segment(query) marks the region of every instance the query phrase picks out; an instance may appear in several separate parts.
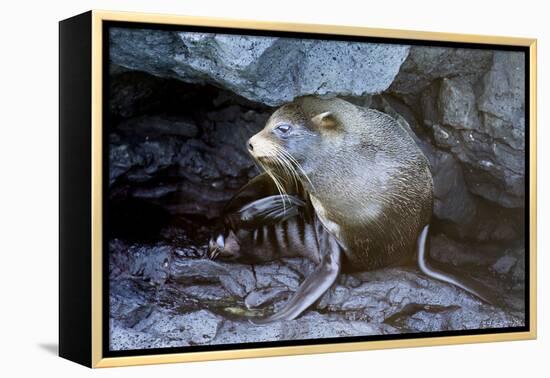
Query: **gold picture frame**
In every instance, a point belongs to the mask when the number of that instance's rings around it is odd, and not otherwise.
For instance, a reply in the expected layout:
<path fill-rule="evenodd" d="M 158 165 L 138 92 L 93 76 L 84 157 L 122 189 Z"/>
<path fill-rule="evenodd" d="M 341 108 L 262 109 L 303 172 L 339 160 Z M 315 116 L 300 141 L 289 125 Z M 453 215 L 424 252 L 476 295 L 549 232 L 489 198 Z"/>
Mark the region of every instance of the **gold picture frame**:
<path fill-rule="evenodd" d="M 536 145 L 537 82 L 536 78 L 537 44 L 536 39 L 413 31 L 330 25 L 304 24 L 211 18 L 93 10 L 83 15 L 61 22 L 60 72 L 62 77 L 67 64 L 64 60 L 64 52 L 77 45 L 77 41 L 65 40 L 64 34 L 78 30 L 88 33 L 89 45 L 90 69 L 89 83 L 91 91 L 89 99 L 90 134 L 82 137 L 90 140 L 89 191 L 83 196 L 90 196 L 88 201 L 90 220 L 89 227 L 89 252 L 79 266 L 89 268 L 89 276 L 75 277 L 68 273 L 68 269 L 75 269 L 69 253 L 78 253 L 75 240 L 70 251 L 62 249 L 71 243 L 63 241 L 70 229 L 69 221 L 61 228 L 60 287 L 60 355 L 91 367 L 106 367 L 273 356 L 396 348 L 535 339 L 537 334 L 536 261 L 536 198 L 537 194 Z M 526 238 L 529 242 L 529 266 L 528 331 L 520 332 L 415 338 L 292 346 L 283 346 L 249 349 L 220 350 L 117 357 L 103 357 L 103 350 L 103 274 L 104 257 L 102 232 L 103 164 L 105 151 L 102 132 L 103 110 L 105 103 L 103 96 L 103 55 L 106 37 L 103 33 L 103 23 L 112 21 L 134 23 L 215 27 L 282 32 L 319 33 L 336 35 L 447 42 L 453 42 L 527 47 L 529 56 L 529 141 L 528 171 L 529 183 L 529 234 Z M 90 316 L 81 320 L 82 324 L 74 324 L 69 328 L 64 327 L 78 315 L 70 307 L 76 304 L 73 299 L 63 300 L 65 296 L 74 295 L 70 286 L 77 290 L 86 289 L 83 295 L 84 311 L 90 310 Z M 62 94 L 60 102 L 61 123 L 72 120 L 70 114 L 64 118 L 63 113 L 71 100 Z M 79 352 L 72 352 L 70 348 L 75 348 L 76 338 L 90 342 Z M 80 328 L 90 339 L 69 335 Z M 76 281 L 89 278 L 89 286 L 80 286 Z M 61 170 L 61 181 L 71 173 L 70 168 L 66 168 L 66 174 Z M 61 166 L 65 156 L 61 150 Z M 68 194 L 62 190 L 60 198 Z M 63 202 L 61 213 L 63 219 Z"/>

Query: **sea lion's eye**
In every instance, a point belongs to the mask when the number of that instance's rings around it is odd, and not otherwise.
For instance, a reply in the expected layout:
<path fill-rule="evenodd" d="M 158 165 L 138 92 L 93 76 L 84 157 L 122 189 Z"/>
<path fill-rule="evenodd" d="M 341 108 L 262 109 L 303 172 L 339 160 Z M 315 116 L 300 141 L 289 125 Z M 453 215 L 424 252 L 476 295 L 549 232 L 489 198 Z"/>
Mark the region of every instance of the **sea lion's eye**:
<path fill-rule="evenodd" d="M 279 124 L 275 129 L 278 133 L 282 134 L 286 134 L 292 129 L 291 125 L 287 124 Z"/>

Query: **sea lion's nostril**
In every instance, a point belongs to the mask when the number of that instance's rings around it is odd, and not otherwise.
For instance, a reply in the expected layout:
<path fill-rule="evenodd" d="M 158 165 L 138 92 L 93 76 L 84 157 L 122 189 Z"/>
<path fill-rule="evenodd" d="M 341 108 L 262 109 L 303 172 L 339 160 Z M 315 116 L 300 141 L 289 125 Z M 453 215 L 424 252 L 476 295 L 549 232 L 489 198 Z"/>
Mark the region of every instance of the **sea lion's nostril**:
<path fill-rule="evenodd" d="M 250 151 L 254 151 L 252 150 L 254 149 L 252 143 L 248 142 L 248 148 Z"/>

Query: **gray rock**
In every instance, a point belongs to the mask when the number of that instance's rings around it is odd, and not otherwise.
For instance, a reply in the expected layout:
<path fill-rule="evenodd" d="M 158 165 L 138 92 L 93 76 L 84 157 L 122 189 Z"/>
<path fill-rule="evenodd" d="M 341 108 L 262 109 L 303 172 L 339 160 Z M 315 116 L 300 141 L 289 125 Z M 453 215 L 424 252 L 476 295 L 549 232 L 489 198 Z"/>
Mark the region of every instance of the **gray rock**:
<path fill-rule="evenodd" d="M 112 260 L 110 275 L 113 278 L 126 274 L 136 277 L 140 277 L 145 280 L 157 285 L 164 284 L 169 277 L 171 262 L 173 254 L 172 247 L 165 245 L 157 245 L 153 246 L 141 245 L 127 245 L 117 240 L 110 242 L 109 248 L 111 252 L 111 262 Z"/>
<path fill-rule="evenodd" d="M 402 318 L 398 313 L 391 319 L 390 324 L 408 329 L 412 332 L 431 332 L 444 331 L 450 329 L 461 330 L 491 328 L 498 328 L 507 323 L 511 320 L 509 316 L 502 312 L 480 311 L 476 309 L 466 309 L 455 306 L 440 306 L 427 305 L 423 306 L 415 306 L 414 312 L 407 308 L 404 312 L 407 316 Z M 511 321 L 512 326 L 521 326 L 522 321 Z"/>
<path fill-rule="evenodd" d="M 174 159 L 177 154 L 180 147 L 179 140 L 172 138 L 166 138 L 155 140 L 151 140 L 144 138 L 140 141 L 131 144 L 127 142 L 111 138 L 109 152 L 110 166 L 109 177 L 111 186 L 120 177 L 124 175 L 128 175 L 131 181 L 146 181 L 154 176 L 159 171 L 173 164 Z"/>
<path fill-rule="evenodd" d="M 525 251 L 523 246 L 508 249 L 503 256 L 502 256 L 492 265 L 491 270 L 501 277 L 505 277 L 513 282 L 513 286 L 523 287 L 525 280 Z"/>
<path fill-rule="evenodd" d="M 166 88 L 162 88 L 164 83 L 159 80 L 154 76 L 139 72 L 133 72 L 124 69 L 122 72 L 111 72 L 110 81 L 111 83 L 110 88 L 109 111 L 112 116 L 124 118 L 128 118 L 141 115 L 146 112 L 155 111 L 159 104 L 159 98 L 162 98 L 162 89 L 166 90 Z M 121 67 L 112 65 L 110 69 Z"/>
<path fill-rule="evenodd" d="M 470 192 L 505 207 L 519 208 L 524 206 L 524 162 L 525 122 L 524 116 L 525 64 L 522 53 L 468 49 L 455 49 L 412 46 L 408 57 L 390 88 L 391 92 L 409 102 L 418 104 L 417 111 L 425 126 L 431 129 L 436 147 L 450 152 L 462 166 L 466 185 Z"/>
<path fill-rule="evenodd" d="M 146 199 L 163 208 L 171 214 L 195 214 L 212 218 L 217 217 L 221 209 L 236 191 L 258 172 L 245 147 L 247 139 L 263 126 L 268 114 L 251 110 L 245 110 L 235 104 L 207 113 L 208 119 L 200 126 L 186 116 L 142 116 L 122 122 L 110 139 L 110 169 L 109 176 L 113 194 L 123 193 L 126 198 Z"/>
<path fill-rule="evenodd" d="M 479 130 L 481 125 L 478 112 L 476 105 L 476 99 L 472 85 L 465 78 L 453 79 L 444 78 L 441 83 L 439 98 L 439 109 L 441 116 L 441 123 L 457 128 L 472 129 Z"/>
<path fill-rule="evenodd" d="M 485 246 L 480 243 L 467 243 L 458 241 L 451 238 L 444 234 L 435 234 L 430 236 L 430 257 L 437 261 L 457 267 L 474 266 L 483 266 L 487 267 L 492 265 L 499 257 L 503 250 L 490 246 Z"/>
<path fill-rule="evenodd" d="M 479 110 L 505 122 L 499 125 L 492 125 L 491 132 L 493 136 L 507 143 L 511 146 L 519 149 L 523 149 L 523 144 L 518 142 L 524 141 L 525 117 L 525 63 L 524 54 L 519 52 L 504 52 L 495 52 L 492 67 L 483 78 L 483 90 L 478 100 L 478 104 Z"/>
<path fill-rule="evenodd" d="M 119 322 L 114 321 L 110 333 L 110 346 L 112 350 L 120 350 L 154 348 L 180 347 L 185 346 L 207 344 L 211 342 L 217 333 L 222 321 L 220 317 L 204 310 L 179 315 L 175 315 L 165 311 L 157 311 L 153 312 L 133 327 L 126 327 Z"/>
<path fill-rule="evenodd" d="M 171 347 L 184 346 L 188 345 L 185 340 L 175 342 L 165 337 L 144 332 L 133 331 L 133 329 L 121 326 L 117 322 L 113 322 L 110 328 L 109 336 L 110 348 L 112 350 L 139 350 L 156 348 Z"/>
<path fill-rule="evenodd" d="M 235 264 L 229 270 L 227 265 L 214 261 L 206 259 L 179 259 L 172 264 L 170 274 L 173 281 L 185 284 L 190 284 L 199 282 L 204 283 L 218 283 L 229 293 L 234 296 L 241 297 L 245 297 L 248 293 L 256 288 L 256 276 L 251 265 Z"/>
<path fill-rule="evenodd" d="M 245 301 L 245 306 L 249 309 L 256 308 L 262 306 L 269 305 L 276 301 L 289 296 L 290 293 L 287 287 L 282 286 L 278 287 L 270 287 L 252 291 L 246 296 Z"/>
<path fill-rule="evenodd" d="M 161 77 L 176 78 L 188 83 L 211 84 L 227 89 L 253 101 L 273 106 L 288 102 L 298 96 L 310 94 L 323 95 L 360 96 L 365 94 L 380 93 L 388 88 L 408 54 L 409 46 L 366 43 L 353 43 L 353 49 L 348 42 L 216 34 L 112 28 L 110 36 L 111 47 L 110 54 L 112 63 L 129 69 L 142 71 Z"/>
<path fill-rule="evenodd" d="M 432 169 L 434 184 L 434 214 L 437 218 L 450 221 L 462 226 L 466 227 L 476 221 L 475 217 L 477 212 L 476 203 L 465 182 L 461 167 L 456 160 L 453 155 L 442 151 L 436 151 L 433 156 Z"/>
<path fill-rule="evenodd" d="M 492 62 L 492 52 L 489 50 L 439 47 L 411 46 L 409 55 L 405 62 L 402 66 L 399 73 L 390 87 L 390 91 L 401 94 L 406 93 L 419 93 L 431 84 L 434 80 L 459 76 L 466 77 L 473 81 L 480 77 L 490 66 Z"/>
<path fill-rule="evenodd" d="M 142 280 L 123 278 L 119 276 L 115 279 L 111 277 L 111 279 L 116 280 L 116 285 L 110 286 L 110 304 L 109 306 L 110 316 L 118 321 L 123 327 L 131 328 L 145 317 L 149 315 L 152 311 L 151 305 L 155 304 L 154 297 L 154 288 Z"/>
<path fill-rule="evenodd" d="M 192 138 L 197 136 L 198 132 L 198 128 L 191 119 L 186 119 L 185 117 L 163 116 L 157 115 L 155 116 L 144 116 L 132 118 L 118 125 L 117 130 L 124 132 L 124 133 L 147 138 L 163 135 L 176 136 L 184 138 Z"/>
<path fill-rule="evenodd" d="M 132 328 L 139 332 L 144 332 L 179 342 L 185 341 L 185 345 L 197 345 L 210 343 L 216 335 L 222 319 L 208 311 L 204 310 L 200 310 L 194 312 L 182 314 L 172 315 L 170 313 L 162 311 L 156 311 Z"/>
<path fill-rule="evenodd" d="M 523 151 L 513 149 L 506 144 L 500 142 L 484 132 L 458 129 L 448 125 L 433 124 L 433 134 L 436 145 L 450 151 L 464 167 L 463 172 L 469 191 L 486 199 L 502 206 L 511 208 L 518 207 L 524 207 L 524 167 L 525 159 Z"/>
<path fill-rule="evenodd" d="M 173 280 L 181 284 L 206 283 L 220 283 L 219 275 L 228 274 L 227 267 L 220 263 L 207 259 L 193 259 L 181 258 L 175 260 L 173 264 L 170 267 L 170 274 Z"/>
<path fill-rule="evenodd" d="M 501 257 L 492 267 L 492 268 L 496 273 L 501 274 L 508 274 L 517 262 L 517 260 L 515 257 L 506 255 L 506 256 Z"/>
<path fill-rule="evenodd" d="M 508 301 L 516 306 L 514 310 L 489 306 L 457 287 L 428 278 L 416 271 L 408 268 L 392 268 L 376 271 L 342 275 L 335 285 L 322 297 L 320 301 L 296 320 L 256 326 L 247 321 L 248 317 L 263 316 L 279 309 L 313 267 L 310 261 L 298 258 L 289 258 L 253 266 L 236 263 L 184 257 L 173 257 L 170 261 L 170 278 L 165 283 L 152 287 L 141 275 L 121 274 L 113 277 L 111 287 L 111 347 L 116 350 L 139 348 L 235 343 L 357 336 L 518 326 L 523 324 L 521 302 L 514 297 L 520 291 L 506 292 L 506 285 L 498 284 L 493 290 L 503 290 Z M 138 265 L 139 257 L 121 243 L 111 243 L 111 270 L 120 266 L 119 254 L 128 253 L 128 267 Z M 455 252 L 451 260 L 466 265 L 473 255 L 460 252 L 468 247 L 455 244 Z M 514 267 L 509 267 L 504 277 L 510 278 Z M 450 245 L 443 238 L 441 244 Z M 499 262 L 496 267 L 506 264 Z"/>
<path fill-rule="evenodd" d="M 433 178 L 434 190 L 434 214 L 437 218 L 451 222 L 462 227 L 467 227 L 475 221 L 476 210 L 476 204 L 465 182 L 461 167 L 452 154 L 440 150 L 434 147 L 427 138 L 421 138 L 420 133 L 421 127 L 417 123 L 413 113 L 407 105 L 385 96 L 380 96 L 376 99 L 378 104 L 377 108 L 396 119 L 400 125 L 408 131 L 429 161 Z M 442 130 L 438 135 L 440 139 L 448 138 L 449 134 Z"/>
<path fill-rule="evenodd" d="M 109 241 L 111 348 L 117 350 L 441 331 L 519 326 L 524 324 L 525 251 L 522 247 L 525 118 L 523 113 L 524 63 L 516 53 L 412 46 L 384 45 L 364 44 L 351 51 L 346 43 L 126 29 L 114 29 L 111 39 L 112 74 L 110 108 L 114 125 L 109 136 L 111 201 L 142 201 L 170 215 L 170 224 L 159 224 L 152 241 Z M 314 268 L 313 262 L 299 258 L 288 258 L 257 265 L 203 259 L 206 243 L 228 198 L 258 172 L 245 149 L 245 141 L 262 127 L 272 109 L 261 104 L 278 105 L 300 95 L 345 96 L 356 104 L 375 107 L 393 116 L 406 128 L 429 159 L 434 179 L 435 198 L 430 257 L 436 262 L 452 265 L 463 276 L 476 279 L 503 300 L 499 306 L 489 306 L 454 286 L 430 279 L 412 268 L 394 268 L 343 275 L 320 300 L 296 320 L 260 326 L 251 325 L 246 318 L 264 316 L 280 309 Z"/>
<path fill-rule="evenodd" d="M 209 284 L 205 282 L 200 282 L 200 281 L 196 284 L 191 284 L 183 286 L 178 284 L 176 287 L 176 293 L 180 295 L 188 298 L 191 302 L 198 303 L 212 303 L 217 301 L 222 302 L 226 298 L 230 297 L 231 293 L 226 290 L 218 283 Z"/>

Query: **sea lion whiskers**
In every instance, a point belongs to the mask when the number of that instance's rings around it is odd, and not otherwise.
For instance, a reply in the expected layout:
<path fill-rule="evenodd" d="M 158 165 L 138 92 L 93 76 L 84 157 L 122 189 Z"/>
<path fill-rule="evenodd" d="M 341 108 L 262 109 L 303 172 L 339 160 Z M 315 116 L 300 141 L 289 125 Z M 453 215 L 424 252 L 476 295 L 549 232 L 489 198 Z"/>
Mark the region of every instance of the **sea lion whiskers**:
<path fill-rule="evenodd" d="M 292 179 L 297 190 L 299 186 L 298 183 L 300 179 L 294 164 L 291 160 L 296 160 L 291 157 L 289 158 L 283 149 L 272 143 L 267 143 L 263 146 L 265 155 L 269 160 L 269 164 L 254 156 L 253 157 L 255 162 L 272 178 L 281 196 L 283 207 L 283 212 L 286 212 L 287 191 L 286 188 L 291 184 L 287 181 Z"/>
<path fill-rule="evenodd" d="M 281 148 L 275 145 L 274 149 L 277 154 L 273 157 L 279 164 L 285 172 L 286 176 L 293 181 L 296 191 L 299 187 L 298 184 L 299 178 L 295 168 L 292 163 L 284 153 L 285 151 Z"/>
<path fill-rule="evenodd" d="M 276 175 L 282 188 L 281 194 L 283 202 L 283 212 L 286 212 L 285 197 L 286 199 L 288 184 L 289 186 L 288 179 L 292 177 L 292 173 L 289 169 L 288 164 L 282 160 L 280 156 L 276 152 L 275 145 L 273 149 L 275 152 L 271 157 L 271 158 L 276 168 L 272 170 L 272 174 Z"/>
<path fill-rule="evenodd" d="M 311 181 L 301 165 L 288 151 L 279 146 L 275 146 L 275 150 L 291 164 L 288 164 L 292 171 L 296 179 L 300 180 L 301 175 L 309 184 L 314 192 L 314 187 Z"/>
<path fill-rule="evenodd" d="M 299 180 L 300 182 L 300 175 L 303 176 L 311 185 L 311 182 L 302 167 L 290 153 L 280 147 L 278 147 L 279 151 L 278 151 L 281 155 L 289 164 L 290 169 L 291 169 L 295 179 Z"/>
<path fill-rule="evenodd" d="M 258 160 L 258 163 L 262 169 L 273 181 L 281 197 L 283 206 L 283 212 L 286 212 L 285 195 L 287 193 L 284 187 L 280 181 L 280 179 L 274 171 L 269 167 L 265 164 Z"/>

